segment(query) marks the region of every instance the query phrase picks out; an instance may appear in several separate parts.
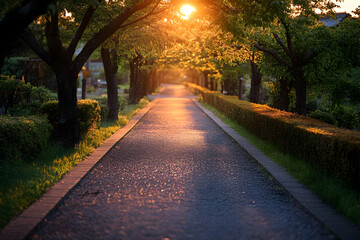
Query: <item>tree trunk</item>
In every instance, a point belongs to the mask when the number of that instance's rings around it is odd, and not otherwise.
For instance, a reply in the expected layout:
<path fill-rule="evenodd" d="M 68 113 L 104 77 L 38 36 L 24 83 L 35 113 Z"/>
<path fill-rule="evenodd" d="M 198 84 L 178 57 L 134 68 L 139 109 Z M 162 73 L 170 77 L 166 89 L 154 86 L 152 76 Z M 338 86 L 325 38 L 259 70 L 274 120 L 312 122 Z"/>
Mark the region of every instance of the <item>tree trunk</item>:
<path fill-rule="evenodd" d="M 295 81 L 296 101 L 296 112 L 301 115 L 306 115 L 306 82 L 304 78 L 304 75 L 302 70 L 295 70 L 294 73 Z"/>
<path fill-rule="evenodd" d="M 140 91 L 139 95 L 140 99 L 139 100 L 143 97 L 147 95 L 148 89 L 148 84 L 150 76 L 150 72 L 149 72 L 146 70 L 140 70 L 140 82 L 139 80 L 140 86 Z"/>
<path fill-rule="evenodd" d="M 107 118 L 111 121 L 115 121 L 118 119 L 119 109 L 118 95 L 116 74 L 118 70 L 118 66 L 116 63 L 116 57 L 117 57 L 115 52 L 111 52 L 110 50 L 105 48 L 101 48 L 101 57 L 103 62 L 106 81 L 107 85 L 107 89 L 108 101 L 107 103 L 109 110 Z M 111 54 L 114 54 L 113 59 L 111 58 Z"/>
<path fill-rule="evenodd" d="M 154 92 L 157 88 L 158 87 L 157 78 L 157 74 L 156 70 L 152 69 L 154 70 L 151 70 L 149 79 L 149 83 L 148 94 L 150 94 Z"/>
<path fill-rule="evenodd" d="M 228 78 L 226 78 L 224 82 L 224 88 L 223 92 L 224 90 L 224 95 L 229 95 L 230 93 L 230 79 Z"/>
<path fill-rule="evenodd" d="M 87 81 L 84 77 L 82 80 L 82 95 L 81 99 L 86 99 L 86 89 L 87 91 L 86 87 Z"/>
<path fill-rule="evenodd" d="M 214 80 L 211 76 L 209 80 L 210 84 L 210 90 L 213 91 L 214 91 L 215 87 L 214 84 Z"/>
<path fill-rule="evenodd" d="M 203 71 L 204 81 L 204 86 L 205 88 L 209 88 L 209 82 L 208 75 L 209 71 Z"/>
<path fill-rule="evenodd" d="M 238 79 L 238 96 L 239 100 L 242 100 L 242 91 L 243 77 L 239 76 Z"/>
<path fill-rule="evenodd" d="M 279 109 L 281 110 L 288 111 L 289 109 L 289 105 L 290 101 L 289 96 L 291 88 L 289 84 L 290 84 L 288 79 L 286 78 L 280 77 L 279 80 L 280 85 L 279 100 Z"/>
<path fill-rule="evenodd" d="M 73 71 L 69 71 L 66 65 L 64 65 L 54 68 L 56 76 L 58 87 L 59 111 L 59 117 L 56 129 L 55 130 L 55 136 L 57 140 L 65 146 L 72 147 L 79 142 L 80 138 L 79 128 L 79 124 L 77 116 L 77 104 L 76 87 L 77 73 Z"/>
<path fill-rule="evenodd" d="M 141 69 L 141 63 L 142 57 L 138 56 L 130 60 L 130 82 L 129 99 L 131 103 L 136 104 L 143 97 L 142 94 L 142 88 Z"/>
<path fill-rule="evenodd" d="M 261 102 L 260 101 L 260 92 L 262 75 L 259 70 L 257 65 L 254 61 L 250 61 L 252 75 L 251 77 L 251 81 L 250 98 L 250 102 L 257 103 Z"/>

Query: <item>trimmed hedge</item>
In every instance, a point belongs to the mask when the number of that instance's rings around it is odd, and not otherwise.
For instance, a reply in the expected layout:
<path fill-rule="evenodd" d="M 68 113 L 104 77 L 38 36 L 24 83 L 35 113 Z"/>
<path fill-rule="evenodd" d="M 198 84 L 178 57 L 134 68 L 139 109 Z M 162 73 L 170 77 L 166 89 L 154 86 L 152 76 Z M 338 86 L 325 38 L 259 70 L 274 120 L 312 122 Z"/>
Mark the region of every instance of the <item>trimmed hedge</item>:
<path fill-rule="evenodd" d="M 102 96 L 93 98 L 95 99 L 94 100 L 98 101 L 101 108 L 101 117 L 102 121 L 106 121 L 109 111 L 108 104 L 107 106 L 108 101 L 108 97 L 105 95 Z M 119 112 L 125 108 L 128 105 L 127 101 L 124 97 L 120 96 L 118 96 L 119 110 Z"/>
<path fill-rule="evenodd" d="M 184 83 L 188 88 L 202 99 L 206 103 L 214 107 L 232 120 L 238 123 L 246 128 L 254 134 L 264 139 L 272 142 L 281 150 L 286 153 L 297 156 L 304 161 L 327 172 L 329 174 L 340 177 L 347 180 L 357 188 L 360 189 L 360 132 L 343 129 L 318 120 L 279 110 L 263 105 L 251 103 L 246 101 L 240 100 L 235 96 L 227 96 L 215 91 L 210 91 L 197 85 L 190 83 Z"/>
<path fill-rule="evenodd" d="M 99 104 L 96 100 L 85 99 L 83 100 L 78 100 L 77 103 L 78 118 L 80 126 L 80 135 L 83 136 L 87 133 L 89 129 L 98 127 L 101 121 L 101 109 Z M 50 101 L 43 104 L 40 108 L 41 112 L 47 115 L 49 122 L 55 127 L 57 126 L 58 116 L 59 118 L 58 111 L 58 101 Z"/>
<path fill-rule="evenodd" d="M 39 154 L 43 148 L 47 146 L 51 135 L 52 127 L 48 120 L 43 116 L 15 117 L 4 116 L 0 116 L 0 155 L 1 159 L 5 160 L 18 159 L 31 160 Z"/>

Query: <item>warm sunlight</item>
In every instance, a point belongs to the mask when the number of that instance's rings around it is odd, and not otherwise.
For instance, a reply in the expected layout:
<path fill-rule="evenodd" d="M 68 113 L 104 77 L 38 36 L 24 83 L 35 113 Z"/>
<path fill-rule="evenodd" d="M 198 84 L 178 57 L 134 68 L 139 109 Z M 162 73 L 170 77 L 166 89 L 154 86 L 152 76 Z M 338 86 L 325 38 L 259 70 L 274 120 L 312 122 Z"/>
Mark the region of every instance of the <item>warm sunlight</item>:
<path fill-rule="evenodd" d="M 190 5 L 185 4 L 187 5 L 183 5 L 180 10 L 181 15 L 182 14 L 181 18 L 184 19 L 189 19 L 189 16 L 195 11 L 197 10 L 192 6 Z"/>

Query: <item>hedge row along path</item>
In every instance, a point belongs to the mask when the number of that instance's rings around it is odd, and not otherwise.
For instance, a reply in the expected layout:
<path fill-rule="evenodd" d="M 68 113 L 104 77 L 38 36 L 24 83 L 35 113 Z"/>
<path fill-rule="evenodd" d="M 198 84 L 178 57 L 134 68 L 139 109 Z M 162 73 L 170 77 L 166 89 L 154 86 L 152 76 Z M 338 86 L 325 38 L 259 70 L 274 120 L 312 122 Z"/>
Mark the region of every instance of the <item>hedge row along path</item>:
<path fill-rule="evenodd" d="M 164 88 L 154 106 L 132 131 L 119 141 L 115 145 L 43 221 L 31 235 L 29 239 L 334 239 L 332 235 L 326 231 L 323 225 L 310 215 L 275 181 L 251 159 L 233 139 L 226 134 L 194 104 L 191 95 L 181 86 L 169 85 Z"/>

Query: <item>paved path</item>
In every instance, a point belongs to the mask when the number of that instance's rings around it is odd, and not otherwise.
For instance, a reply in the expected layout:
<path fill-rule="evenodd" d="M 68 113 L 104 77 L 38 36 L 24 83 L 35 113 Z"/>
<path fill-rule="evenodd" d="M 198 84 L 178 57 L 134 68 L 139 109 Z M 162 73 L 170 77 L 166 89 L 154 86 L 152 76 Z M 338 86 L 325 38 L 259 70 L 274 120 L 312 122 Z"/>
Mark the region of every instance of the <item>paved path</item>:
<path fill-rule="evenodd" d="M 162 91 L 163 97 L 158 102 L 130 133 L 120 141 L 114 147 L 67 196 L 57 208 L 46 219 L 30 238 L 37 239 L 333 239 L 324 229 L 321 224 L 306 213 L 286 192 L 252 161 L 246 156 L 238 145 L 204 114 L 192 101 L 182 86 L 168 86 Z"/>

